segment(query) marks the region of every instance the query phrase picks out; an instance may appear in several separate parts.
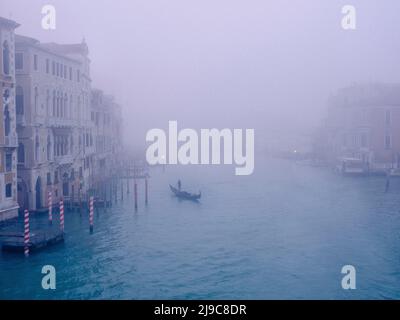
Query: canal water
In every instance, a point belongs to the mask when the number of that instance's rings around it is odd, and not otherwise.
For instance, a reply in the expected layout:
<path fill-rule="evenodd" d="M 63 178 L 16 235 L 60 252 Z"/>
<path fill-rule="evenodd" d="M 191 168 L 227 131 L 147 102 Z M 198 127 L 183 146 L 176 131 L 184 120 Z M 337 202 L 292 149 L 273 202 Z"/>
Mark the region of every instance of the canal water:
<path fill-rule="evenodd" d="M 302 166 L 289 161 L 257 158 L 254 175 L 244 177 L 235 176 L 233 166 L 196 166 L 157 168 L 152 169 L 149 184 L 149 206 L 144 206 L 144 182 L 139 182 L 139 209 L 134 211 L 133 191 L 110 210 L 99 209 L 95 214 L 94 234 L 89 234 L 88 213 L 67 212 L 65 218 L 66 243 L 32 254 L 27 260 L 21 255 L 0 253 L 0 299 L 244 299 L 369 299 L 400 298 L 400 180 L 393 180 L 389 192 L 384 194 L 385 179 L 381 177 L 347 178 L 338 176 L 328 169 Z M 168 183 L 175 184 L 179 177 L 182 181 L 182 188 L 191 192 L 203 191 L 200 203 L 178 200 L 171 195 Z M 353 265 L 357 272 L 357 290 L 344 291 L 341 286 L 341 268 L 345 265 Z M 52 264 L 56 269 L 56 290 L 43 290 L 41 286 L 41 267 Z M 32 218 L 32 232 L 46 222 L 46 214 Z"/>

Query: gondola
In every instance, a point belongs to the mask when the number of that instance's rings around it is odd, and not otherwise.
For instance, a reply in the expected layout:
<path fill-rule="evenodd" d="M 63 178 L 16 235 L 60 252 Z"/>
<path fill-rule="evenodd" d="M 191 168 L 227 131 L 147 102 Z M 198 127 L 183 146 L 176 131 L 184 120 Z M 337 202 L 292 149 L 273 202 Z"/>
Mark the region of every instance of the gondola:
<path fill-rule="evenodd" d="M 198 193 L 200 194 L 193 194 L 183 191 L 181 191 L 171 185 L 169 185 L 171 190 L 174 194 L 177 197 L 181 199 L 196 201 L 198 201 L 201 197 L 201 192 Z"/>

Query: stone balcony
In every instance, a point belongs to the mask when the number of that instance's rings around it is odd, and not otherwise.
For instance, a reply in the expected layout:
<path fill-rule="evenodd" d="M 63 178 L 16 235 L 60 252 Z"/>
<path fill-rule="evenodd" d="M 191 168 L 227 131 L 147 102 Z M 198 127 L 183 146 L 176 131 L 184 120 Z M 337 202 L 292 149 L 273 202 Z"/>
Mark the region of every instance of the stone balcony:
<path fill-rule="evenodd" d="M 14 148 L 18 147 L 18 140 L 17 135 L 9 135 L 4 137 L 4 142 L 2 145 L 0 142 L 0 146 L 5 147 Z"/>
<path fill-rule="evenodd" d="M 71 155 L 66 155 L 62 156 L 57 156 L 54 158 L 54 162 L 59 165 L 66 165 L 73 164 L 74 160 L 73 156 Z"/>
<path fill-rule="evenodd" d="M 61 118 L 57 118 L 51 117 L 46 120 L 48 126 L 53 127 L 59 128 L 68 127 L 72 127 L 77 125 L 77 122 L 74 120 Z"/>

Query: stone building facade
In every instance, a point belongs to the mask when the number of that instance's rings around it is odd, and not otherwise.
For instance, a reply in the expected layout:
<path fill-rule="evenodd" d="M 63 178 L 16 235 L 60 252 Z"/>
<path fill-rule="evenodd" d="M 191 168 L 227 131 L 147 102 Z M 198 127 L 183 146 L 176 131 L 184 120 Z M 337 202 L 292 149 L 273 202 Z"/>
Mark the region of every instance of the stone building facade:
<path fill-rule="evenodd" d="M 118 162 L 122 151 L 122 122 L 121 107 L 115 101 L 113 96 L 104 94 L 100 89 L 93 89 L 91 99 L 91 118 L 94 125 L 95 147 L 94 178 L 93 183 L 97 185 L 113 174 L 113 170 Z"/>
<path fill-rule="evenodd" d="M 341 157 L 355 158 L 367 163 L 374 169 L 400 168 L 400 85 L 392 84 L 370 84 L 366 85 L 356 85 L 342 89 L 331 99 L 327 116 L 323 125 L 316 135 L 315 144 L 317 153 L 328 162 L 334 162 Z"/>
<path fill-rule="evenodd" d="M 15 63 L 14 59 L 15 41 L 14 30 L 19 26 L 16 22 L 6 19 L 0 17 L 0 43 L 1 47 L 0 54 L 0 78 L 2 98 L 0 102 L 0 221 L 18 216 L 17 189 L 17 148 L 18 144 L 16 128 L 15 89 Z"/>
<path fill-rule="evenodd" d="M 89 51 L 85 41 L 75 44 L 42 43 L 36 39 L 14 34 L 14 29 L 19 26 L 16 22 L 0 17 L 0 79 L 2 91 L 2 98 L 0 102 L 0 221 L 18 216 L 18 210 L 43 211 L 48 209 L 47 195 L 51 190 L 54 206 L 62 197 L 65 201 L 82 199 L 112 175 L 122 151 L 122 120 L 121 109 L 112 96 L 104 94 L 101 90 L 92 90 L 91 85 Z"/>
<path fill-rule="evenodd" d="M 52 190 L 53 201 L 58 202 L 62 196 L 65 199 L 72 198 L 76 199 L 89 188 L 88 181 L 93 162 L 94 153 L 93 124 L 90 118 L 90 96 L 91 92 L 90 63 L 87 45 L 83 42 L 79 44 L 65 45 L 60 45 L 53 43 L 44 44 L 35 39 L 16 35 L 16 41 L 15 58 L 16 62 L 16 108 L 18 139 L 18 200 L 21 207 L 31 210 L 41 210 L 47 208 L 47 193 Z"/>

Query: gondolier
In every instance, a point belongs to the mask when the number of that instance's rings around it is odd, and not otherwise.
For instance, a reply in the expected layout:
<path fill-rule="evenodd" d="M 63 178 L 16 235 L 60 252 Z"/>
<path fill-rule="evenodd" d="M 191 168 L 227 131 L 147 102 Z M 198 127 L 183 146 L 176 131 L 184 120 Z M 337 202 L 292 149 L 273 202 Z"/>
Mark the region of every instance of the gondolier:
<path fill-rule="evenodd" d="M 201 198 L 201 192 L 197 193 L 199 194 L 194 194 L 184 191 L 179 190 L 181 189 L 176 188 L 171 185 L 169 185 L 171 190 L 174 194 L 177 197 L 181 199 L 197 201 L 198 200 Z M 179 188 L 179 185 L 178 186 Z"/>

